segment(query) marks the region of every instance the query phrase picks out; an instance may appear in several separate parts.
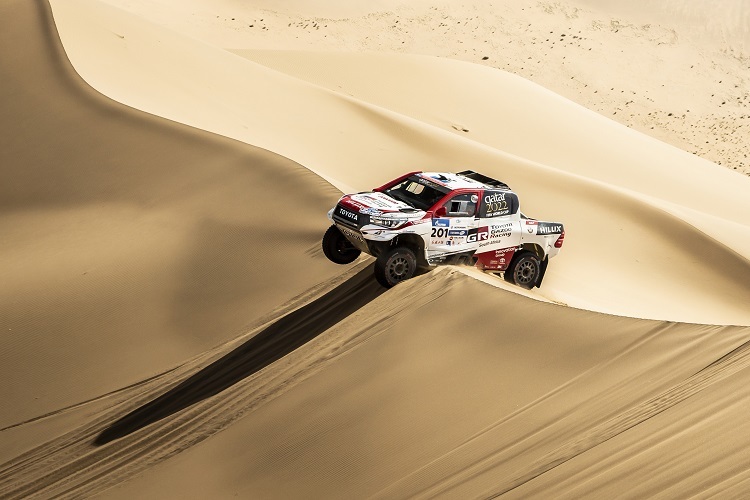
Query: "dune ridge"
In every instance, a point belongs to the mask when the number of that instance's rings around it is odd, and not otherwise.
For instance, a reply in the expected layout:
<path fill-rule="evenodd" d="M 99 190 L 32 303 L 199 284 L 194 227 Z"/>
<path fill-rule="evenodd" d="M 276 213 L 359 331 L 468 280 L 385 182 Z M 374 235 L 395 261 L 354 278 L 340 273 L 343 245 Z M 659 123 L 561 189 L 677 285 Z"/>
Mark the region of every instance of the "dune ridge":
<path fill-rule="evenodd" d="M 55 6 L 57 20 L 72 61 L 84 78 L 110 97 L 140 109 L 266 148 L 299 162 L 345 191 L 362 191 L 413 168 L 433 170 L 473 168 L 505 180 L 521 194 L 523 211 L 540 219 L 564 221 L 575 238 L 569 238 L 570 251 L 551 270 L 543 293 L 546 298 L 582 308 L 640 317 L 705 323 L 748 324 L 748 291 L 742 282 L 748 270 L 744 243 L 750 230 L 743 228 L 736 241 L 721 235 L 702 219 L 691 220 L 691 211 L 671 210 L 671 204 L 700 207 L 703 212 L 747 226 L 742 214 L 750 211 L 750 180 L 616 124 L 515 76 L 480 66 L 425 57 L 346 54 L 265 53 L 259 59 L 278 69 L 295 68 L 293 77 L 314 75 L 313 84 L 241 60 L 219 48 L 158 27 L 124 11 L 95 2 L 80 0 Z M 728 292 L 719 294 L 683 276 L 713 272 Z M 456 132 L 444 119 L 431 118 L 435 108 L 458 114 L 455 123 L 470 123 L 471 133 Z M 123 61 L 119 72 L 139 81 L 136 92 L 126 77 L 102 71 L 96 60 Z M 509 115 L 519 126 L 507 139 L 491 131 Z M 668 227 L 686 224 L 703 232 L 683 243 L 691 228 L 677 238 L 669 234 Z M 635 202 L 619 198 L 625 205 L 610 204 L 612 190 L 634 196 Z M 172 61 L 170 76 L 149 72 L 149 68 Z M 674 253 L 677 259 L 665 262 L 649 254 L 660 249 Z M 577 282 L 580 268 L 587 267 L 592 281 L 581 286 Z M 83 16 L 94 16 L 96 22 L 68 30 Z M 579 130 L 574 139 L 557 137 L 557 130 Z M 438 79 L 443 85 L 433 92 L 416 92 Z M 407 73 L 412 78 L 378 79 L 377 75 Z M 611 252 L 588 252 L 605 240 Z M 442 105 L 452 94 L 457 104 Z M 662 220 L 665 209 L 675 218 Z M 125 40 L 111 32 L 124 32 Z M 633 212 L 643 216 L 633 221 Z"/>
<path fill-rule="evenodd" d="M 154 22 L 217 46 L 234 49 L 339 50 L 430 55 L 470 62 L 515 73 L 620 123 L 733 170 L 749 174 L 749 153 L 745 138 L 750 117 L 750 94 L 745 83 L 749 79 L 747 19 L 750 11 L 745 0 L 724 1 L 720 14 L 707 0 L 639 1 L 623 5 L 619 2 L 575 0 L 557 1 L 520 0 L 510 3 L 469 1 L 458 5 L 449 1 L 422 1 L 382 0 L 365 4 L 335 1 L 317 2 L 313 8 L 300 2 L 253 2 L 252 6 L 230 1 L 205 1 L 176 2 L 172 0 L 107 0 Z"/>

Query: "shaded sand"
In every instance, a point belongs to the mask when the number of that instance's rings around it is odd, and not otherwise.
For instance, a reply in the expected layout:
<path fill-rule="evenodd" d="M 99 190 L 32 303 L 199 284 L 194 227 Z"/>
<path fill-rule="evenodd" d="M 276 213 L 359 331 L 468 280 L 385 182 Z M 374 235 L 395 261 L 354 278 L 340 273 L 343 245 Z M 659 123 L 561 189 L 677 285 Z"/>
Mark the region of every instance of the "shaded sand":
<path fill-rule="evenodd" d="M 616 124 L 517 76 L 477 65 L 422 56 L 288 51 L 230 51 L 94 0 L 11 2 L 0 5 L 2 131 L 0 201 L 0 331 L 4 333 L 0 364 L 4 380 L 0 424 L 0 496 L 139 498 L 318 498 L 631 497 L 742 496 L 748 483 L 747 377 L 749 329 L 750 321 L 749 179 Z M 527 214 L 566 222 L 564 251 L 553 261 L 542 289 L 521 293 L 489 276 L 455 267 L 439 268 L 385 292 L 374 280 L 368 258 L 346 269 L 327 262 L 318 249 L 327 210 L 341 189 L 367 189 L 406 170 L 470 167 L 504 179 L 520 193 Z M 215 38 L 226 36 L 227 23 L 204 24 L 213 7 L 193 0 L 170 12 L 170 1 L 150 5 L 179 26 L 198 25 Z M 367 16 L 387 1 L 365 7 L 328 1 L 325 15 Z M 123 7 L 142 7 L 146 2 L 121 0 Z M 301 13 L 296 1 L 277 5 Z"/>
<path fill-rule="evenodd" d="M 58 465 L 45 480 L 28 486 L 39 489 L 51 482 L 49 494 L 80 486 L 79 494 L 88 494 L 139 470 L 150 469 L 105 496 L 152 498 L 171 496 L 223 497 L 233 495 L 260 497 L 400 498 L 445 495 L 457 498 L 474 497 L 534 485 L 558 464 L 582 458 L 616 436 L 626 436 L 657 415 L 673 410 L 692 396 L 700 398 L 747 365 L 745 350 L 705 368 L 748 339 L 748 328 L 683 325 L 602 315 L 529 300 L 469 278 L 448 268 L 425 275 L 375 298 L 360 292 L 358 309 L 280 362 L 237 382 L 233 387 L 180 413 L 96 449 L 85 443 L 54 452 L 39 450 L 30 457 L 65 465 L 75 447 L 87 449 L 90 468 L 74 470 L 65 482 L 55 475 L 66 471 Z M 329 295 L 313 302 L 305 316 L 324 314 L 339 305 L 338 293 L 378 286 L 360 272 Z M 703 461 L 721 457 L 727 451 L 717 448 L 683 459 L 683 470 L 702 468 Z M 504 311 L 502 321 L 468 329 L 467 322 L 494 316 L 499 307 Z M 86 431 L 90 439 L 116 421 L 103 418 Z M 41 466 L 32 463 L 20 469 L 18 478 L 34 477 Z M 226 357 L 213 364 L 213 369 L 241 370 Z M 604 472 L 582 476 L 575 484 L 585 495 L 588 482 Z M 140 405 L 137 399 L 110 413 L 126 414 Z M 189 450 L 183 449 L 232 423 L 231 427 Z M 721 408 L 738 418 L 744 412 L 728 403 Z M 604 483 L 604 492 L 610 496 L 622 486 Z M 716 477 L 695 477 L 706 488 Z M 203 387 L 210 388 L 217 378 L 203 378 Z M 179 451 L 178 455 L 154 468 L 150 466 Z M 638 463 L 617 463 L 637 471 Z"/>
<path fill-rule="evenodd" d="M 319 250 L 319 236 L 327 224 L 323 214 L 338 196 L 331 187 L 301 167 L 272 153 L 138 112 L 102 97 L 79 79 L 65 59 L 46 5 L 12 1 L 3 5 L 2 46 L 6 52 L 22 46 L 16 57 L 3 57 L 2 115 L 0 212 L 0 328 L 3 338 L 0 360 L 3 381 L 0 429 L 112 391 L 180 364 L 192 356 L 233 337 L 286 300 L 342 270 L 329 265 Z M 296 205 L 309 207 L 300 213 L 290 209 Z M 4 442 L 0 450 L 9 451 L 13 444 Z"/>

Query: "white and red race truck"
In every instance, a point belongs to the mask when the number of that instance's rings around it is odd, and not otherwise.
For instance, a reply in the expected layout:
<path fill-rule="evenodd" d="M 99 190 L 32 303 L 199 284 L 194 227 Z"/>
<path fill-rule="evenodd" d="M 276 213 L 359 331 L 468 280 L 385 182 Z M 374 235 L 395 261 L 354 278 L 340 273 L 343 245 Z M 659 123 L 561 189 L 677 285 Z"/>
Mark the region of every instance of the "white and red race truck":
<path fill-rule="evenodd" d="M 475 172 L 469 170 L 457 173 L 411 172 L 369 192 L 344 195 L 327 214 L 332 223 L 322 239 L 323 252 L 333 263 L 346 264 L 353 262 L 363 251 L 377 258 L 374 270 L 377 279 L 383 286 L 390 287 L 413 276 L 418 267 L 430 267 L 441 264 L 471 264 L 489 272 L 502 273 L 507 281 L 528 289 L 540 286 L 550 258 L 558 254 L 565 238 L 563 223 L 538 221 L 527 217 L 521 213 L 517 195 L 504 183 Z"/>

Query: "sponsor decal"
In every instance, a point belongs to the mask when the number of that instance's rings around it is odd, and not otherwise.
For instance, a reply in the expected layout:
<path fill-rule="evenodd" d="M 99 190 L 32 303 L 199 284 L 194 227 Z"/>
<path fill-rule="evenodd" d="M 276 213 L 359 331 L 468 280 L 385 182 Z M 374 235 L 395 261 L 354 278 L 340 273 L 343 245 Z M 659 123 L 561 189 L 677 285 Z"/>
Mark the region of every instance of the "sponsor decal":
<path fill-rule="evenodd" d="M 366 197 L 365 198 L 368 204 L 376 206 L 376 207 L 387 208 L 393 205 L 392 203 L 388 203 L 387 201 L 379 199 L 374 197 L 368 197 L 370 196 Z"/>
<path fill-rule="evenodd" d="M 344 202 L 352 208 L 359 210 L 366 208 L 366 206 L 360 203 L 354 199 L 350 198 Z"/>
<path fill-rule="evenodd" d="M 475 242 L 486 241 L 489 237 L 488 226 L 484 226 L 479 228 L 475 228 L 468 230 L 467 238 L 467 242 L 471 243 Z"/>
<path fill-rule="evenodd" d="M 346 236 L 352 239 L 362 242 L 364 242 L 364 239 L 362 235 L 358 232 L 349 229 L 345 227 L 338 226 L 339 230 Z"/>
<path fill-rule="evenodd" d="M 471 202 L 473 203 L 477 203 L 478 199 L 478 196 L 476 194 L 472 194 L 470 198 Z"/>
<path fill-rule="evenodd" d="M 510 262 L 511 259 L 516 250 L 515 248 L 506 248 L 504 249 L 495 250 L 476 254 L 477 260 L 478 258 L 477 264 L 480 268 L 492 270 L 505 270 Z"/>
<path fill-rule="evenodd" d="M 492 203 L 506 202 L 506 201 L 505 197 L 506 193 L 498 192 L 490 194 L 486 194 L 484 198 L 485 203 L 489 204 Z"/>
<path fill-rule="evenodd" d="M 431 237 L 434 238 L 443 238 L 449 235 L 449 231 L 447 228 L 443 227 L 434 227 L 432 228 Z"/>
<path fill-rule="evenodd" d="M 512 232 L 513 223 L 507 223 L 499 225 L 490 225 L 490 239 L 497 239 L 511 236 Z"/>
<path fill-rule="evenodd" d="M 530 219 L 526 219 L 525 222 L 526 225 L 537 225 L 538 223 L 538 221 Z"/>
<path fill-rule="evenodd" d="M 340 205 L 335 210 L 334 214 L 339 216 L 341 218 L 356 224 L 358 221 L 358 214 L 351 210 L 349 210 Z"/>
<path fill-rule="evenodd" d="M 392 209 L 406 206 L 406 205 L 382 193 L 367 193 L 365 194 L 352 195 L 351 200 L 361 203 L 363 208 L 368 206 L 383 209 Z"/>
<path fill-rule="evenodd" d="M 447 184 L 435 176 L 429 176 L 428 178 L 434 182 L 435 183 L 441 186 L 447 186 Z M 446 180 L 450 180 L 443 176 L 439 176 Z"/>
<path fill-rule="evenodd" d="M 446 227 L 446 228 L 450 226 L 450 219 L 437 218 L 436 219 L 432 219 L 432 225 L 438 227 Z"/>
<path fill-rule="evenodd" d="M 467 229 L 455 229 L 453 230 L 449 230 L 448 235 L 451 236 L 465 236 L 469 233 Z"/>
<path fill-rule="evenodd" d="M 508 258 L 508 256 L 513 254 L 517 250 L 514 248 L 506 248 L 508 249 L 503 249 L 495 250 L 495 257 L 499 259 L 500 260 L 504 260 Z"/>
<path fill-rule="evenodd" d="M 506 191 L 485 191 L 480 206 L 480 217 L 495 217 L 508 215 L 516 212 L 518 205 L 518 200 L 514 193 Z"/>
<path fill-rule="evenodd" d="M 431 180 L 429 180 L 423 177 L 419 177 L 417 181 L 419 183 L 432 188 L 435 189 L 439 190 L 443 187 L 442 186 L 436 182 Z"/>
<path fill-rule="evenodd" d="M 510 209 L 506 197 L 506 193 L 498 192 L 485 195 L 483 200 L 485 204 L 486 216 L 491 217 L 510 214 Z"/>
<path fill-rule="evenodd" d="M 367 207 L 361 209 L 360 212 L 364 214 L 373 215 L 381 215 L 383 212 L 375 208 L 371 208 Z"/>
<path fill-rule="evenodd" d="M 563 231 L 563 225 L 555 223 L 539 222 L 537 228 L 537 234 L 541 235 L 556 234 L 561 234 Z"/>

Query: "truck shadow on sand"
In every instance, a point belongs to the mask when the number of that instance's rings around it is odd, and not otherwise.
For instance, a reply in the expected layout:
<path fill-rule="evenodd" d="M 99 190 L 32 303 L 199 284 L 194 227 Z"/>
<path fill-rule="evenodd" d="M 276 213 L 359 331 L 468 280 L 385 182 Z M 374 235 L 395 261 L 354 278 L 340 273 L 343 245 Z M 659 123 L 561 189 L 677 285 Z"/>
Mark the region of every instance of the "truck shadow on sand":
<path fill-rule="evenodd" d="M 281 358 L 308 342 L 387 291 L 374 280 L 372 264 L 332 290 L 310 303 L 282 317 L 233 351 L 194 374 L 169 391 L 124 416 L 109 426 L 96 437 L 94 444 L 99 446 L 126 436 L 142 428 L 178 412 L 198 402 L 217 394 Z"/>

